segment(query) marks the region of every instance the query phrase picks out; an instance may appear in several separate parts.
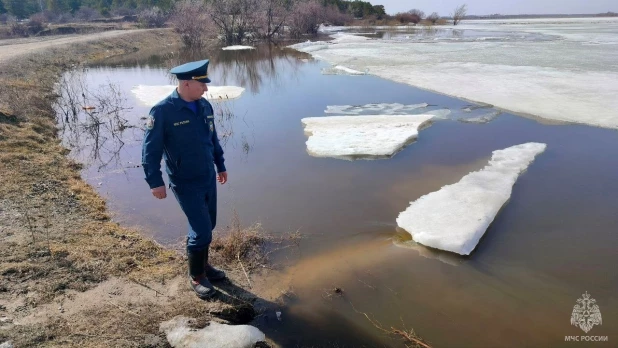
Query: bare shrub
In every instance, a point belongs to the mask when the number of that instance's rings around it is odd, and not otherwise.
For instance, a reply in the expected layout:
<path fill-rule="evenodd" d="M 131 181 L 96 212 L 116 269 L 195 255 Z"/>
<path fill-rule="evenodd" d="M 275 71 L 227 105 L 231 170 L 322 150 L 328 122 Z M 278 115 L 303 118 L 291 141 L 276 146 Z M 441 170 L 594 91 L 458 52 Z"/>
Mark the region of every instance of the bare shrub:
<path fill-rule="evenodd" d="M 456 25 L 466 16 L 467 12 L 467 6 L 468 5 L 464 4 L 455 8 L 455 9 L 452 14 L 453 21 L 453 25 Z"/>
<path fill-rule="evenodd" d="M 259 26 L 261 14 L 257 9 L 262 8 L 261 0 L 211 0 L 207 7 L 209 15 L 215 25 L 219 30 L 223 40 L 227 44 L 240 44 L 247 38 L 249 33 L 254 32 Z"/>
<path fill-rule="evenodd" d="M 250 271 L 260 267 L 272 266 L 270 259 L 271 254 L 290 248 L 297 247 L 302 239 L 300 232 L 289 233 L 279 236 L 274 236 L 267 233 L 259 222 L 245 228 L 241 224 L 237 211 L 234 209 L 231 224 L 223 234 L 214 235 L 210 246 L 213 253 L 213 258 L 217 264 L 222 264 L 231 265 L 239 262 L 245 271 Z"/>
<path fill-rule="evenodd" d="M 7 23 L 9 27 L 9 32 L 10 36 L 17 37 L 25 37 L 29 36 L 29 31 L 25 24 L 19 22 L 16 17 L 11 17 L 7 22 Z"/>
<path fill-rule="evenodd" d="M 139 12 L 135 9 L 134 9 L 126 7 L 120 7 L 112 10 L 111 13 L 114 16 L 130 16 L 135 15 Z"/>
<path fill-rule="evenodd" d="M 100 17 L 100 13 L 96 10 L 92 8 L 86 6 L 82 6 L 78 11 L 76 11 L 74 16 L 75 20 L 82 22 L 87 22 L 95 19 Z"/>
<path fill-rule="evenodd" d="M 409 10 L 407 13 L 418 16 L 421 20 L 425 18 L 425 13 L 423 11 L 416 9 L 411 9 L 413 10 Z"/>
<path fill-rule="evenodd" d="M 440 18 L 439 14 L 436 12 L 434 12 L 430 14 L 426 19 L 431 22 L 431 23 L 435 25 L 436 23 Z"/>
<path fill-rule="evenodd" d="M 30 17 L 30 20 L 35 19 L 40 22 L 45 23 L 66 23 L 73 20 L 73 16 L 69 13 L 57 12 L 46 10 L 41 12 L 34 14 Z"/>
<path fill-rule="evenodd" d="M 8 14 L 4 13 L 2 14 L 0 14 L 0 24 L 4 24 L 3 25 L 7 24 L 7 20 L 8 21 L 10 16 Z"/>
<path fill-rule="evenodd" d="M 216 29 L 210 19 L 205 5 L 202 1 L 196 0 L 185 0 L 176 3 L 171 17 L 170 22 L 176 32 L 180 35 L 183 42 L 187 47 L 201 47 L 205 45 L 206 41 L 216 35 Z"/>
<path fill-rule="evenodd" d="M 291 36 L 296 37 L 306 34 L 317 35 L 320 24 L 324 22 L 326 17 L 326 10 L 318 1 L 309 1 L 307 2 L 297 2 L 295 5 L 291 16 L 290 31 Z"/>
<path fill-rule="evenodd" d="M 39 13 L 40 14 L 36 14 L 32 15 L 27 23 L 28 31 L 32 34 L 36 34 L 40 32 L 44 29 L 45 29 L 46 25 L 47 22 L 45 17 L 43 14 Z"/>
<path fill-rule="evenodd" d="M 151 8 L 142 10 L 138 15 L 138 21 L 141 27 L 148 28 L 160 28 L 164 26 L 168 18 L 167 14 L 157 6 Z"/>
<path fill-rule="evenodd" d="M 291 12 L 291 5 L 289 1 L 285 0 L 261 0 L 261 5 L 264 15 L 258 18 L 258 26 L 257 30 L 262 38 L 271 39 L 277 35 L 282 34 L 284 25 L 289 17 Z"/>
<path fill-rule="evenodd" d="M 58 14 L 53 23 L 64 24 L 64 23 L 68 23 L 73 21 L 73 16 L 69 13 L 61 13 L 59 14 Z"/>
<path fill-rule="evenodd" d="M 339 26 L 343 26 L 351 23 L 354 19 L 352 15 L 348 13 L 341 12 L 335 5 L 331 5 L 325 12 L 325 22 L 326 22 L 332 25 Z M 373 17 L 378 18 L 374 14 Z"/>
<path fill-rule="evenodd" d="M 412 23 L 416 24 L 420 22 L 421 21 L 421 17 L 419 15 L 405 12 L 407 13 L 398 13 L 394 16 L 396 20 L 397 20 L 402 24 L 407 24 Z"/>

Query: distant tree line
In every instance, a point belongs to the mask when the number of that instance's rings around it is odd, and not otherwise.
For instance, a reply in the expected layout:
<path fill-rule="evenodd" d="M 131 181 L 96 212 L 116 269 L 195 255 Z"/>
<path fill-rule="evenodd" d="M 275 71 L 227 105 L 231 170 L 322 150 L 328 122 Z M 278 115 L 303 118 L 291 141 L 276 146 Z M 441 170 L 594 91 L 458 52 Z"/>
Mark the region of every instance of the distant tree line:
<path fill-rule="evenodd" d="M 337 0 L 322 0 L 321 2 L 323 6 L 327 7 L 333 5 L 337 7 L 341 13 L 347 13 L 351 14 L 354 18 L 366 18 L 370 16 L 374 16 L 378 19 L 383 19 L 386 15 L 385 9 L 383 5 L 373 5 L 369 2 L 357 0 L 353 1 Z"/>
<path fill-rule="evenodd" d="M 7 14 L 12 15 L 20 19 L 25 19 L 36 13 L 47 11 L 58 13 L 69 13 L 74 14 L 83 8 L 88 8 L 93 9 L 104 15 L 108 15 L 115 10 L 121 13 L 125 10 L 134 10 L 157 7 L 163 10 L 170 10 L 174 4 L 175 0 L 0 0 L 0 14 Z"/>
<path fill-rule="evenodd" d="M 6 14 L 14 16 L 20 19 L 29 18 L 31 15 L 42 12 L 49 11 L 56 13 L 70 13 L 74 16 L 81 8 L 86 8 L 95 10 L 105 16 L 112 14 L 125 14 L 155 7 L 163 11 L 170 11 L 179 0 L 0 0 L 0 14 Z M 364 18 L 370 16 L 375 16 L 381 19 L 386 13 L 383 5 L 372 5 L 370 2 L 357 0 L 353 1 L 339 0 L 319 0 L 324 7 L 334 6 L 344 13 L 348 13 L 357 18 Z M 211 2 L 211 0 L 204 0 L 205 4 Z M 286 2 L 292 2 L 292 0 Z"/>

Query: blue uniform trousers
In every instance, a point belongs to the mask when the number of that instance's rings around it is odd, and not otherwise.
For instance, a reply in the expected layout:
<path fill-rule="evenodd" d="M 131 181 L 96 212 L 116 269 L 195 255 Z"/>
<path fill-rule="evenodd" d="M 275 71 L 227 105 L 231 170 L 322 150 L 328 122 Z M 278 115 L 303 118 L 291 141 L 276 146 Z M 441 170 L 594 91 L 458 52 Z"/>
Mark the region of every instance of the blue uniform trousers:
<path fill-rule="evenodd" d="M 188 220 L 187 250 L 191 252 L 198 252 L 209 247 L 212 240 L 212 232 L 216 224 L 217 204 L 217 197 L 215 176 L 213 174 L 211 178 L 207 180 L 191 181 L 183 181 L 171 183 L 170 186 L 176 198 Z"/>

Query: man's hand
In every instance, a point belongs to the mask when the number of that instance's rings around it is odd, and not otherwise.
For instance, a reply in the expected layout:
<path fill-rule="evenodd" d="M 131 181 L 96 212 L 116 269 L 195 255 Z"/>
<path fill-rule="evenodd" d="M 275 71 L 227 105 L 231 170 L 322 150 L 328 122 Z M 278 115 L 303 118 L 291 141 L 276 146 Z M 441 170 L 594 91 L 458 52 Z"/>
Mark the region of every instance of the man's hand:
<path fill-rule="evenodd" d="M 159 199 L 163 199 L 167 197 L 166 190 L 165 186 L 161 186 L 156 188 L 151 189 L 153 196 Z"/>
<path fill-rule="evenodd" d="M 217 174 L 217 181 L 221 183 L 221 184 L 225 184 L 227 181 L 227 172 L 222 172 Z"/>

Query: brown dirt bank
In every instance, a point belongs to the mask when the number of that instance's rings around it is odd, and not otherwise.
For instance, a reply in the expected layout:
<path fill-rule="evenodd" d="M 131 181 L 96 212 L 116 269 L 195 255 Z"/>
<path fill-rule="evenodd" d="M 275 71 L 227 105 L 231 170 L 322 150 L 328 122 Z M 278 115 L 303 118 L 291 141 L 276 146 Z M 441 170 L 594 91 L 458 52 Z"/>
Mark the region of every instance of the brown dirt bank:
<path fill-rule="evenodd" d="M 181 256 L 111 221 L 102 198 L 80 178 L 80 165 L 69 159 L 56 134 L 56 119 L 52 104 L 55 99 L 54 84 L 63 72 L 81 63 L 167 44 L 178 45 L 177 37 L 170 30 L 148 30 L 144 31 L 110 32 L 76 38 L 68 38 L 0 47 L 0 335 L 0 343 L 10 340 L 17 347 L 29 346 L 96 347 L 127 347 L 168 346 L 158 335 L 158 323 L 180 314 L 197 318 L 203 323 L 215 318 L 234 323 L 247 322 L 254 314 L 251 304 L 256 297 L 231 283 L 221 286 L 229 295 L 214 303 L 200 302 L 189 290 L 184 276 L 185 264 Z M 236 284 L 244 284 L 244 276 L 239 273 Z M 237 273 L 231 272 L 233 281 Z"/>

